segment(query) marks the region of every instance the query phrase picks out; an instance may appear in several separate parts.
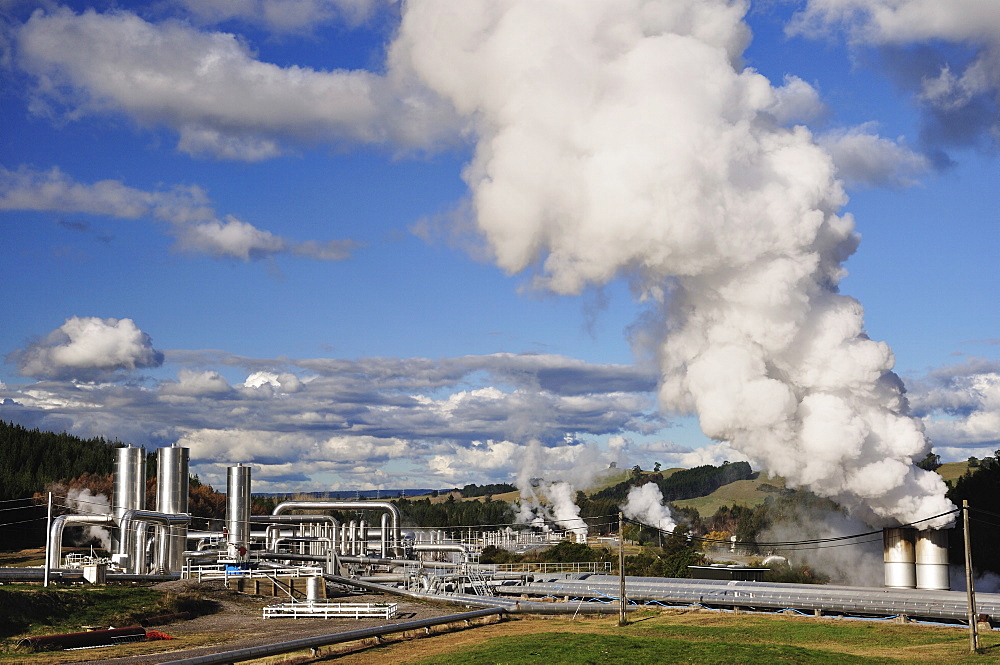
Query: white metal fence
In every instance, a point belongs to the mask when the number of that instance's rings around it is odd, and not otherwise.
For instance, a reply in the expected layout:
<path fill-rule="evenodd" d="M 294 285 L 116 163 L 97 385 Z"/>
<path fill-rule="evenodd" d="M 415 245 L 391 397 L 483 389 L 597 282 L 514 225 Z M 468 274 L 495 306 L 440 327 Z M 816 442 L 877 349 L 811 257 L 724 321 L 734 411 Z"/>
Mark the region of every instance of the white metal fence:
<path fill-rule="evenodd" d="M 362 604 L 311 602 L 270 605 L 263 608 L 263 618 L 318 618 L 377 618 L 387 620 L 394 619 L 398 612 L 398 604 Z"/>
<path fill-rule="evenodd" d="M 249 579 L 255 578 L 294 577 L 313 577 L 322 575 L 323 570 L 319 567 L 307 566 L 297 566 L 277 568 L 241 569 L 236 569 L 222 565 L 186 565 L 182 571 L 182 579 L 195 579 L 199 582 L 209 580 L 225 580 L 238 578 Z"/>

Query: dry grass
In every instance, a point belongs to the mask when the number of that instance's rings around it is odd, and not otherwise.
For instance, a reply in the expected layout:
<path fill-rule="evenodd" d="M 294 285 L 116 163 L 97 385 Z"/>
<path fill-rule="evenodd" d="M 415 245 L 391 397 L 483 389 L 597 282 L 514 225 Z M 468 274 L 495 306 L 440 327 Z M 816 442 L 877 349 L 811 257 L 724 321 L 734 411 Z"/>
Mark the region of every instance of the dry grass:
<path fill-rule="evenodd" d="M 695 610 L 673 609 L 633 615 L 631 626 L 617 627 L 617 618 L 525 616 L 473 629 L 424 638 L 393 641 L 361 651 L 346 654 L 343 647 L 320 650 L 318 660 L 335 662 L 339 665 L 369 665 L 374 662 L 409 664 L 423 663 L 429 659 L 462 662 L 462 654 L 474 649 L 490 648 L 492 642 L 496 647 L 496 662 L 520 662 L 515 654 L 504 650 L 510 639 L 538 635 L 538 644 L 559 640 L 569 643 L 568 635 L 622 636 L 632 639 L 659 639 L 675 644 L 679 641 L 717 646 L 724 652 L 727 644 L 758 645 L 762 651 L 769 647 L 799 647 L 823 653 L 834 662 L 840 659 L 861 658 L 868 662 L 891 663 L 935 663 L 994 662 L 1000 652 L 1000 638 L 989 633 L 983 637 L 986 654 L 969 655 L 967 634 L 964 629 L 936 626 L 900 625 L 882 622 L 821 619 L 792 616 L 735 614 Z M 567 654 L 567 662 L 590 662 L 587 654 Z"/>
<path fill-rule="evenodd" d="M 965 474 L 969 470 L 968 461 L 948 463 L 943 464 L 937 469 L 937 473 L 947 482 L 952 482 L 952 483 Z"/>

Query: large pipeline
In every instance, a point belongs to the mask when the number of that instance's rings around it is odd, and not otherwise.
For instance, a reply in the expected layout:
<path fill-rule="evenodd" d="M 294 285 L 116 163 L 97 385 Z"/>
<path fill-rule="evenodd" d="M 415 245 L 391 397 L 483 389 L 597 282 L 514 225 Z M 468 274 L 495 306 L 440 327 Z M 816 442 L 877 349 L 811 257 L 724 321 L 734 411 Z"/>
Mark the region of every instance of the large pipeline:
<path fill-rule="evenodd" d="M 70 633 L 45 635 L 28 637 L 19 640 L 18 647 L 35 650 L 44 649 L 66 649 L 92 647 L 116 644 L 124 640 L 135 641 L 146 639 L 146 630 L 142 627 L 137 627 L 118 628 Z"/>
<path fill-rule="evenodd" d="M 145 566 L 145 539 L 140 537 L 138 525 L 142 523 L 152 523 L 160 525 L 166 529 L 171 526 L 187 526 L 190 522 L 190 515 L 185 514 L 180 515 L 133 509 L 125 512 L 120 521 L 120 536 L 119 555 L 127 557 L 125 568 L 128 573 L 142 573 Z M 166 569 L 165 562 L 168 558 L 169 538 L 161 538 L 154 567 L 156 569 Z"/>
<path fill-rule="evenodd" d="M 316 648 L 340 643 L 356 641 L 389 634 L 415 630 L 449 623 L 462 622 L 483 617 L 502 614 L 501 608 L 488 608 L 457 614 L 373 627 L 314 637 L 303 638 L 290 641 L 171 661 L 162 665 L 225 665 L 238 662 L 258 659 L 290 652 Z"/>
<path fill-rule="evenodd" d="M 50 550 L 48 554 L 48 569 L 59 569 L 61 562 L 61 553 L 64 528 L 67 524 L 74 525 L 114 525 L 114 514 L 105 514 L 83 515 L 69 514 L 56 517 L 53 521 L 50 531 Z"/>
<path fill-rule="evenodd" d="M 280 515 L 292 510 L 377 510 L 386 512 L 389 516 L 390 522 L 390 547 L 397 556 L 401 554 L 401 515 L 398 508 L 390 502 L 376 501 L 357 501 L 327 500 L 325 501 L 286 501 L 277 505 L 272 512 L 273 515 Z M 384 538 L 382 547 L 386 546 Z"/>
<path fill-rule="evenodd" d="M 251 515 L 249 519 L 251 524 L 260 524 L 279 525 L 290 524 L 294 525 L 301 524 L 323 524 L 327 526 L 328 536 L 323 536 L 330 539 L 332 548 L 336 551 L 337 539 L 337 521 L 329 515 L 301 515 L 274 514 L 270 515 Z M 266 549 L 275 551 L 277 543 L 272 538 L 270 525 L 266 532 Z"/>

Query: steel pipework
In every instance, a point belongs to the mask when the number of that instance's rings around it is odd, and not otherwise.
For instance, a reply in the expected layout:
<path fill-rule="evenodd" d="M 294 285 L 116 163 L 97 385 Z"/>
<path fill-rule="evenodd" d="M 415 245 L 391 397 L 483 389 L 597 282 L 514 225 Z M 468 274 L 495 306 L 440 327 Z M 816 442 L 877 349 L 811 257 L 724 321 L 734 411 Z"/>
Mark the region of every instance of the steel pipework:
<path fill-rule="evenodd" d="M 189 515 L 177 515 L 141 510 L 130 510 L 125 512 L 119 523 L 120 531 L 119 555 L 126 555 L 131 554 L 132 559 L 127 564 L 127 572 L 136 572 L 141 563 L 138 559 L 144 559 L 144 539 L 139 537 L 138 525 L 142 523 L 154 523 L 164 527 L 175 526 L 185 526 L 189 524 L 191 519 Z M 163 567 L 167 554 L 167 538 L 161 538 L 159 550 L 157 554 L 156 567 Z"/>
<path fill-rule="evenodd" d="M 50 529 L 50 549 L 48 553 L 48 566 L 51 570 L 60 568 L 62 543 L 64 529 L 67 524 L 74 525 L 114 525 L 114 513 L 107 514 L 79 515 L 74 514 L 62 515 L 55 518 Z"/>
<path fill-rule="evenodd" d="M 310 524 L 322 524 L 326 526 L 330 535 L 331 547 L 336 547 L 337 541 L 337 531 L 338 523 L 331 515 L 273 515 L 251 515 L 249 520 L 251 524 L 287 525 Z M 272 542 L 271 537 L 272 530 L 270 525 L 266 530 L 267 549 L 273 550 L 276 546 Z"/>
<path fill-rule="evenodd" d="M 292 510 L 369 510 L 384 511 L 389 514 L 390 522 L 389 529 L 390 533 L 391 547 L 396 555 L 400 554 L 401 528 L 401 515 L 398 508 L 390 502 L 376 501 L 353 501 L 332 500 L 328 501 L 288 501 L 278 504 L 271 513 L 275 515 L 279 515 Z"/>

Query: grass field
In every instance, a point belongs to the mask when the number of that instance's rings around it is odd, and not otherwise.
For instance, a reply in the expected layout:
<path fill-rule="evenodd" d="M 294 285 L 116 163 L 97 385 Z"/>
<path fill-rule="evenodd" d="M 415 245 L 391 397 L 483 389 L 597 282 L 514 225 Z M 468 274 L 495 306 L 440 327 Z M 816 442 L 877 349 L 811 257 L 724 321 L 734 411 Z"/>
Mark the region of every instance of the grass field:
<path fill-rule="evenodd" d="M 771 493 L 760 488 L 765 485 L 784 489 L 785 485 L 784 479 L 777 477 L 771 477 L 763 473 L 757 473 L 753 479 L 736 481 L 723 486 L 706 496 L 676 501 L 671 502 L 677 506 L 697 509 L 700 515 L 707 517 L 713 515 L 720 507 L 737 504 L 751 507 L 762 504 Z"/>
<path fill-rule="evenodd" d="M 1000 638 L 990 633 L 983 637 L 984 654 L 969 654 L 967 632 L 960 628 L 868 621 L 806 618 L 789 616 L 735 614 L 722 612 L 668 610 L 632 616 L 630 626 L 617 627 L 617 618 L 610 618 L 526 617 L 450 635 L 394 644 L 335 659 L 338 665 L 356 665 L 381 661 L 423 665 L 554 665 L 684 663 L 739 665 L 780 664 L 941 663 L 957 664 L 995 662 L 1000 655 Z"/>
<path fill-rule="evenodd" d="M 967 460 L 962 462 L 944 463 L 936 470 L 946 482 L 950 482 L 952 483 L 966 473 L 969 469 Z"/>

